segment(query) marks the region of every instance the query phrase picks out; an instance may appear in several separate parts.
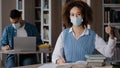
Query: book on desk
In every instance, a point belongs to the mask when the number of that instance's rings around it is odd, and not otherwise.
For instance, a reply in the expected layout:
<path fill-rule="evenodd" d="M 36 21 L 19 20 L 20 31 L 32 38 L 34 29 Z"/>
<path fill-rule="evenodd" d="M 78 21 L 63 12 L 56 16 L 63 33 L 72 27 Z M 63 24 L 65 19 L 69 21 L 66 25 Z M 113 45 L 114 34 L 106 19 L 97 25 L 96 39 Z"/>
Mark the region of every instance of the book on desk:
<path fill-rule="evenodd" d="M 113 66 L 92 66 L 92 68 L 113 68 Z"/>
<path fill-rule="evenodd" d="M 97 55 L 85 55 L 86 59 L 87 63 L 88 61 L 88 66 L 104 66 L 105 65 L 105 61 L 106 57 L 100 54 L 95 54 Z"/>

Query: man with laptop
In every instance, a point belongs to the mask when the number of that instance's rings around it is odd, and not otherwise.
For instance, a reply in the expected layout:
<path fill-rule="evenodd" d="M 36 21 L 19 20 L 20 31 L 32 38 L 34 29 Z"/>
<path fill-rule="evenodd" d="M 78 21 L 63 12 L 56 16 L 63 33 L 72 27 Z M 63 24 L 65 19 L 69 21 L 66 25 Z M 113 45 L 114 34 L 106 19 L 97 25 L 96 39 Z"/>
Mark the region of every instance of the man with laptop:
<path fill-rule="evenodd" d="M 26 48 L 25 46 L 29 45 L 27 44 L 29 43 L 34 45 L 35 49 L 37 47 L 36 45 L 38 45 L 42 44 L 42 40 L 41 39 L 40 34 L 37 30 L 35 26 L 31 24 L 26 22 L 27 21 L 22 20 L 21 12 L 15 9 L 14 9 L 12 10 L 11 10 L 10 14 L 10 18 L 11 24 L 6 27 L 5 28 L 3 32 L 1 41 L 0 42 L 0 46 L 1 50 L 5 51 L 10 50 L 15 50 L 13 49 L 17 47 L 15 46 L 24 46 Z M 25 55 L 21 54 L 20 56 L 20 60 L 19 64 L 20 63 L 19 65 L 23 65 L 21 66 L 35 64 L 36 62 L 36 55 L 34 54 L 27 54 Z M 16 56 L 12 54 L 8 54 L 6 60 L 5 64 L 6 68 L 11 68 L 16 66 L 15 60 L 16 62 Z M 36 43 L 36 44 L 35 46 L 34 43 L 35 41 Z M 23 40 L 24 42 L 23 44 L 22 42 Z M 28 38 L 30 37 L 33 39 Z M 18 42 L 19 40 L 20 42 Z M 26 41 L 27 43 L 25 43 Z M 31 43 L 32 41 L 33 43 Z M 33 37 L 35 38 L 32 38 Z"/>

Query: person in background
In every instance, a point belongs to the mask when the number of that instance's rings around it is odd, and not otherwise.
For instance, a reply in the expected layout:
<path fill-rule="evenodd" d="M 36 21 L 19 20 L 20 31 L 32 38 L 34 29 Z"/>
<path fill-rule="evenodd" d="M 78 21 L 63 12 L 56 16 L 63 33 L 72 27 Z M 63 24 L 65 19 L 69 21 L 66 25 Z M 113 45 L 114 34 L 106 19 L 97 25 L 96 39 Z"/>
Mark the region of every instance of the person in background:
<path fill-rule="evenodd" d="M 11 10 L 10 14 L 10 18 L 11 24 L 5 27 L 4 32 L 3 30 L 2 38 L 0 42 L 0 46 L 1 50 L 5 51 L 9 50 L 13 50 L 14 48 L 14 37 L 26 37 L 35 36 L 37 41 L 36 42 L 37 46 L 38 45 L 42 44 L 42 42 L 40 34 L 35 26 L 29 23 L 24 20 L 22 20 L 21 12 L 15 9 Z M 20 58 L 20 64 L 21 66 L 35 64 L 37 62 L 36 57 L 36 55 L 35 54 L 31 54 L 23 55 L 21 53 Z M 12 54 L 8 54 L 6 60 L 5 64 L 6 68 L 11 68 L 16 66 L 16 63 L 15 63 L 17 59 L 16 60 L 16 56 Z M 37 47 L 36 45 L 35 47 Z"/>
<path fill-rule="evenodd" d="M 116 40 L 113 35 L 111 31 L 111 28 L 109 24 L 106 28 L 106 33 L 109 34 L 109 39 L 107 45 L 106 42 L 91 29 L 89 29 L 87 28 L 87 24 L 93 23 L 92 22 L 92 9 L 87 5 L 88 4 L 82 1 L 71 1 L 67 3 L 64 8 L 63 13 L 63 18 L 64 24 L 67 28 L 62 31 L 58 38 L 56 43 L 55 48 L 52 55 L 52 62 L 55 63 L 59 64 L 64 63 L 73 63 L 79 61 L 86 61 L 85 55 L 89 55 L 93 54 L 95 50 L 99 51 L 102 54 L 107 57 L 112 57 L 113 53 L 114 54 L 113 50 L 116 44 Z"/>

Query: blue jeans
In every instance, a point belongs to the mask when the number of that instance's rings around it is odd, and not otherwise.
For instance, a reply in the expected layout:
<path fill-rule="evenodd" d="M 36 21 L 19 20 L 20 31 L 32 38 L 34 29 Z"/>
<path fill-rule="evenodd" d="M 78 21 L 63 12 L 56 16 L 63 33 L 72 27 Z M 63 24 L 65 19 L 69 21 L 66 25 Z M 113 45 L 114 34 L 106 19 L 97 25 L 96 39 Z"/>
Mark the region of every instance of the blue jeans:
<path fill-rule="evenodd" d="M 30 65 L 38 63 L 37 62 L 36 55 L 34 54 L 29 54 L 25 55 L 20 55 L 20 66 Z"/>
<path fill-rule="evenodd" d="M 30 55 L 21 55 L 19 56 L 20 58 L 19 60 L 21 61 L 19 63 L 20 66 L 31 65 L 31 64 L 36 64 L 37 63 L 36 56 L 35 54 L 30 54 Z M 17 64 L 16 63 L 17 63 L 17 57 L 15 55 L 13 55 L 9 57 L 6 59 L 6 63 L 5 63 L 6 68 L 11 68 L 17 66 Z M 16 63 L 15 63 L 16 62 Z"/>
<path fill-rule="evenodd" d="M 15 64 L 16 60 L 15 62 L 15 56 L 13 55 L 8 55 L 6 59 L 5 66 L 7 68 L 11 68 L 16 66 L 16 62 Z"/>

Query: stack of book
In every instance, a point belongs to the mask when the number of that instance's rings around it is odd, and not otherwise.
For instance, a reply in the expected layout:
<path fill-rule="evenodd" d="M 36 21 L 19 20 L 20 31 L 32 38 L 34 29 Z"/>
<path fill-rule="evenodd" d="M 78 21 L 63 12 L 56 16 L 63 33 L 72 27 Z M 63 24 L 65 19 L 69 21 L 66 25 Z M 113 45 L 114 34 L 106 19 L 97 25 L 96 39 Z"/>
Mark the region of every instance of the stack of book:
<path fill-rule="evenodd" d="M 86 55 L 84 56 L 88 59 L 86 61 L 88 62 L 88 66 L 104 66 L 105 65 L 105 61 L 106 57 L 102 55 L 98 54 L 100 55 Z"/>
<path fill-rule="evenodd" d="M 105 8 L 104 15 L 104 22 L 106 23 L 110 21 L 112 23 L 119 23 L 120 21 L 120 11 L 112 8 L 107 8 L 109 7 Z"/>

